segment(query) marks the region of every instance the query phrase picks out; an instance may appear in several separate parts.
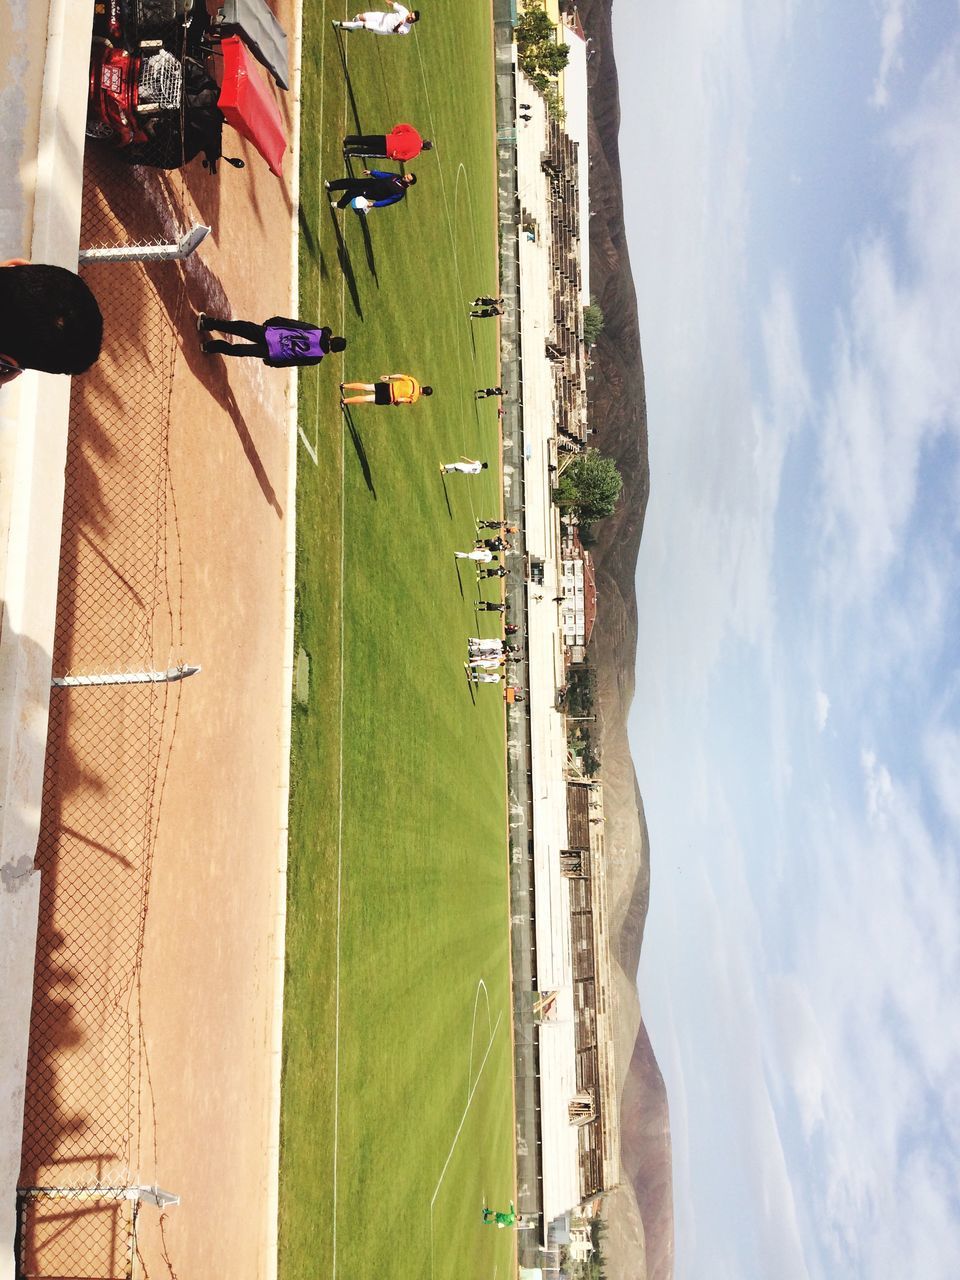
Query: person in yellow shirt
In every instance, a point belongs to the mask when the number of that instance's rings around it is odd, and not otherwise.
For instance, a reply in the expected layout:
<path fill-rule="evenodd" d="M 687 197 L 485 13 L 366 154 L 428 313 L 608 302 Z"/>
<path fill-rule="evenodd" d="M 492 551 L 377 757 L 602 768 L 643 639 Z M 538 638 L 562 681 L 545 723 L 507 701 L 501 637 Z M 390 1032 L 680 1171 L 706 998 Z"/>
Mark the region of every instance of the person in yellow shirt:
<path fill-rule="evenodd" d="M 341 398 L 341 406 L 363 403 L 372 403 L 383 406 L 412 405 L 422 397 L 434 394 L 431 386 L 421 384 L 410 375 L 398 373 L 381 375 L 378 383 L 349 382 L 340 384 L 341 392 L 348 390 L 364 393 Z"/>

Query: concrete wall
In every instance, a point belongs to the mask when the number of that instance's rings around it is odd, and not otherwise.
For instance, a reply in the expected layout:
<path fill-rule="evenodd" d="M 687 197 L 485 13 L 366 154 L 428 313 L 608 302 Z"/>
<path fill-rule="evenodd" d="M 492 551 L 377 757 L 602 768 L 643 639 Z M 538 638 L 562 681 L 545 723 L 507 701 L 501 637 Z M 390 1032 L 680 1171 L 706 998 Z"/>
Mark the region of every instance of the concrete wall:
<path fill-rule="evenodd" d="M 25 1080 L 39 897 L 39 876 L 33 866 L 39 828 L 59 559 L 70 379 L 28 372 L 0 390 L 0 836 L 0 1280 L 13 1276 L 16 1184 L 19 1171 Z M 86 93 L 93 0 L 0 0 L 0 260 L 17 257 L 77 268 Z"/>

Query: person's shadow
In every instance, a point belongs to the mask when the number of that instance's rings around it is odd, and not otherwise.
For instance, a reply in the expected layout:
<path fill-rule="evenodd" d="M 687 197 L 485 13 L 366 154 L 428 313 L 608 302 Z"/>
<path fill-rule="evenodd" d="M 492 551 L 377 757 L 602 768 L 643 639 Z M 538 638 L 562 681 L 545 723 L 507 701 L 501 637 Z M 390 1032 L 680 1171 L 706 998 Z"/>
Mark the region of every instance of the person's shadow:
<path fill-rule="evenodd" d="M 359 319 L 363 320 L 363 313 L 356 281 L 355 275 L 343 235 L 337 210 L 331 205 L 330 214 L 334 229 L 337 242 L 337 255 L 351 298 L 352 304 Z M 351 216 L 356 216 L 352 211 L 348 211 Z"/>
<path fill-rule="evenodd" d="M 452 521 L 453 517 L 452 507 L 450 502 L 448 490 L 445 473 L 441 470 L 441 480 L 443 491 L 443 493 L 449 517 Z"/>
<path fill-rule="evenodd" d="M 351 112 L 355 127 L 354 132 L 360 136 L 364 133 L 348 67 L 344 37 L 341 28 L 335 28 L 339 54 Z"/>
<path fill-rule="evenodd" d="M 344 405 L 342 410 L 366 485 L 373 498 L 377 501 L 377 495 L 373 480 L 368 458 L 365 449 L 362 438 L 355 424 L 350 406 Z"/>
<path fill-rule="evenodd" d="M 465 680 L 471 700 L 474 706 L 476 706 L 476 698 L 474 684 L 471 675 L 469 665 L 465 662 L 464 667 Z"/>
<path fill-rule="evenodd" d="M 366 259 L 369 271 L 378 289 L 379 287 L 379 282 L 370 231 L 366 217 L 361 216 L 359 220 L 363 240 Z"/>

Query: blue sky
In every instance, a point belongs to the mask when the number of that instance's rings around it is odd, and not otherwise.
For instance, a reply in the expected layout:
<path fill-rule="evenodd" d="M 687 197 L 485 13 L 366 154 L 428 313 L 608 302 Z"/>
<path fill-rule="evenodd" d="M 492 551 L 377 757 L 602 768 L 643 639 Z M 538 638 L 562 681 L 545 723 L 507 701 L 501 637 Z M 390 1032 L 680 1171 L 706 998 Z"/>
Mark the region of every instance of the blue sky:
<path fill-rule="evenodd" d="M 652 485 L 637 577 L 640 635 L 631 738 L 652 839 L 652 900 L 639 978 L 640 999 L 669 1089 L 673 1138 L 679 1280 L 956 1279 L 960 1274 L 960 255 L 960 5 L 947 0 L 614 0 L 614 32 L 620 77 L 625 207 L 646 369 Z"/>

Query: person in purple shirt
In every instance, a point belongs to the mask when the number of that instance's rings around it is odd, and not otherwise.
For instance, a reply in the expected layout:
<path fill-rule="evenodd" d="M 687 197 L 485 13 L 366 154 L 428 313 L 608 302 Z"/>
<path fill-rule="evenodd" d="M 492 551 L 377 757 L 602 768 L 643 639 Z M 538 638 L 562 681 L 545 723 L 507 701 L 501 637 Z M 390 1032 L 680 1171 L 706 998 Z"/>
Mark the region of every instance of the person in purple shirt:
<path fill-rule="evenodd" d="M 201 351 L 205 354 L 217 354 L 236 357 L 258 357 L 268 366 L 278 368 L 317 365 L 328 353 L 344 351 L 347 341 L 342 337 L 333 335 L 331 327 L 320 327 L 287 317 L 275 316 L 260 324 L 245 321 L 214 318 L 202 312 L 197 317 L 197 329 L 201 334 L 214 331 L 247 340 L 243 343 L 214 340 L 201 342 Z"/>

